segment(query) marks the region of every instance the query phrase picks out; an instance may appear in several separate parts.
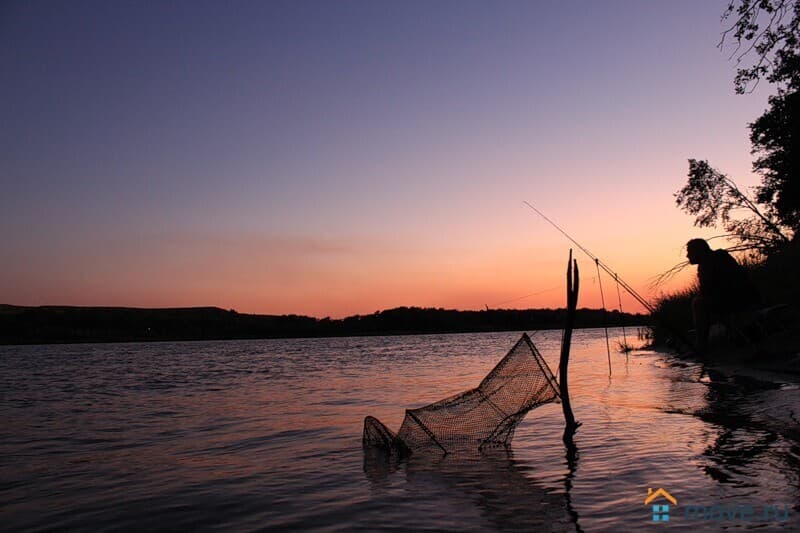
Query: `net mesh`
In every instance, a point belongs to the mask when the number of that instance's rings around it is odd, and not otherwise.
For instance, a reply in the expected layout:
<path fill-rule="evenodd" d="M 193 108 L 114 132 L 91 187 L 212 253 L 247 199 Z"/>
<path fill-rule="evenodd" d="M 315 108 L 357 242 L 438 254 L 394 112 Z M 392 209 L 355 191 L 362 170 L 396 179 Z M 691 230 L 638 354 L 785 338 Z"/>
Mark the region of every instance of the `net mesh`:
<path fill-rule="evenodd" d="M 417 409 L 407 410 L 399 432 L 395 434 L 374 417 L 367 416 L 364 423 L 363 443 L 365 447 L 384 448 L 393 451 L 404 451 L 437 450 L 448 453 L 461 449 L 472 449 L 498 445 L 508 445 L 513 438 L 516 427 L 530 410 L 540 405 L 558 400 L 557 380 L 526 333 L 519 341 L 483 380 L 478 387 Z"/>

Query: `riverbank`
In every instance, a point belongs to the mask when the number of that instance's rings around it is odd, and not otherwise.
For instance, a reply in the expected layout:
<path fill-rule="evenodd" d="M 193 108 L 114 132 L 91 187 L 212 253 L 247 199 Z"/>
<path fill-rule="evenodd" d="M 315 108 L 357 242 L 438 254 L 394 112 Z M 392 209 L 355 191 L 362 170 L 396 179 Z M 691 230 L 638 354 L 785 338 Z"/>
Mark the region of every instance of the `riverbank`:
<path fill-rule="evenodd" d="M 338 319 L 309 317 L 300 315 L 266 315 L 246 314 L 214 307 L 157 309 L 53 306 L 31 307 L 0 305 L 0 344 L 32 344 L 108 342 L 222 340 L 272 338 L 299 338 L 515 331 L 557 329 L 564 327 L 565 309 L 498 309 L 470 311 L 409 307 L 403 307 Z M 582 328 L 644 325 L 649 322 L 646 315 L 583 308 L 577 311 L 575 325 Z"/>

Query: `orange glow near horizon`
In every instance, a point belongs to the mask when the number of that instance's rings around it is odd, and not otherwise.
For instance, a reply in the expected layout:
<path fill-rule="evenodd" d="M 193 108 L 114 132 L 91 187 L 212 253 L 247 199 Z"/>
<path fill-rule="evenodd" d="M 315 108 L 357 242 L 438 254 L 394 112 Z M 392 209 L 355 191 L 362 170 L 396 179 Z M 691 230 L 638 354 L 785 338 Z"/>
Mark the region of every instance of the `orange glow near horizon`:
<path fill-rule="evenodd" d="M 170 250 L 159 250 L 150 261 L 145 251 L 123 245 L 96 256 L 89 253 L 80 257 L 80 276 L 50 279 L 48 289 L 51 295 L 41 301 L 35 294 L 8 303 L 27 305 L 74 305 L 151 307 L 217 306 L 246 313 L 269 314 L 296 314 L 338 318 L 402 306 L 432 307 L 471 310 L 489 308 L 558 308 L 564 306 L 566 256 L 570 244 L 549 226 L 543 226 L 532 216 L 528 221 L 538 232 L 550 232 L 535 245 L 476 243 L 474 248 L 451 240 L 451 246 L 400 249 L 369 239 L 353 241 L 347 246 L 330 243 L 298 241 L 262 242 L 256 247 L 246 242 L 193 239 L 183 243 L 169 242 Z M 652 278 L 683 259 L 678 238 L 670 250 L 657 248 L 655 243 L 635 243 L 632 238 L 616 240 L 622 248 L 601 258 L 650 302 L 659 294 L 649 288 Z M 574 251 L 581 273 L 580 307 L 602 307 L 595 264 L 578 250 Z M 619 308 L 616 284 L 605 272 L 601 273 L 607 309 Z M 689 268 L 660 290 L 666 292 L 690 283 L 695 269 Z M 629 312 L 646 312 L 643 307 L 622 290 L 622 310 Z M 592 251 L 603 249 L 616 239 L 597 239 Z"/>
<path fill-rule="evenodd" d="M 211 230 L 173 234 L 155 234 L 138 239 L 106 239 L 99 243 L 79 242 L 55 251 L 59 255 L 49 279 L 40 279 L 26 270 L 15 271 L 17 283 L 1 287 L 7 303 L 22 305 L 74 305 L 152 307 L 213 306 L 256 314 L 294 314 L 338 318 L 403 306 L 480 310 L 486 308 L 557 308 L 565 306 L 565 270 L 568 251 L 572 246 L 581 272 L 580 307 L 602 307 L 595 263 L 518 199 L 502 197 L 489 183 L 468 196 L 468 202 L 482 194 L 488 213 L 471 213 L 461 205 L 445 206 L 432 217 L 417 216 L 389 221 L 398 225 L 394 231 L 374 226 L 372 233 L 342 233 L 325 228 L 318 235 L 303 233 L 274 236 L 245 231 L 237 235 Z M 673 182 L 660 185 L 654 176 L 651 197 L 634 188 L 609 195 L 599 205 L 591 194 L 598 186 L 585 184 L 586 195 L 554 197 L 537 205 L 651 303 L 661 294 L 690 284 L 695 270 L 691 266 L 663 287 L 651 289 L 654 277 L 685 259 L 684 243 L 694 236 L 711 237 L 715 232 L 691 227 L 691 219 L 673 207 L 671 191 L 681 186 L 680 162 L 675 163 Z M 606 309 L 619 308 L 616 284 L 602 271 Z M 622 290 L 622 310 L 629 312 L 646 312 L 640 304 Z M 533 180 L 527 185 L 527 198 L 536 197 L 540 186 Z M 34 250 L 28 258 L 32 262 L 43 262 L 47 251 Z M 713 240 L 715 248 L 725 244 Z"/>
<path fill-rule="evenodd" d="M 27 54 L 0 54 L 0 66 L 12 82 L 0 88 L 9 103 L 0 168 L 5 193 L 0 196 L 0 304 L 159 307 L 215 306 L 247 313 L 342 317 L 402 306 L 466 309 L 563 307 L 566 263 L 570 242 L 522 203 L 534 204 L 651 301 L 659 295 L 648 287 L 654 277 L 684 260 L 683 245 L 689 238 L 714 236 L 716 231 L 693 228 L 691 218 L 675 208 L 673 194 L 685 184 L 688 158 L 706 159 L 745 188 L 754 184 L 747 126 L 765 110 L 770 87 L 744 97 L 733 93 L 734 67 L 717 48 L 721 6 L 630 3 L 621 15 L 589 1 L 579 11 L 556 3 L 544 10 L 535 3 L 499 7 L 477 4 L 457 10 L 401 3 L 378 11 L 354 4 L 352 14 L 335 8 L 310 26 L 304 9 L 286 9 L 269 2 L 235 10 L 212 4 L 177 22 L 197 31 L 173 32 L 150 26 L 145 11 L 118 6 L 91 12 L 30 6 L 13 9 L 0 40 Z M 579 306 L 601 306 L 594 264 L 576 249 L 583 282 Z M 616 286 L 605 276 L 606 308 L 618 308 Z M 660 290 L 669 291 L 691 282 L 692 268 Z M 644 308 L 623 293 L 623 310 L 641 313 Z M 230 22 L 209 38 L 208 27 L 221 17 Z M 130 65 L 143 65 L 141 77 L 130 78 Z M 154 40 L 140 47 L 142 33 Z"/>

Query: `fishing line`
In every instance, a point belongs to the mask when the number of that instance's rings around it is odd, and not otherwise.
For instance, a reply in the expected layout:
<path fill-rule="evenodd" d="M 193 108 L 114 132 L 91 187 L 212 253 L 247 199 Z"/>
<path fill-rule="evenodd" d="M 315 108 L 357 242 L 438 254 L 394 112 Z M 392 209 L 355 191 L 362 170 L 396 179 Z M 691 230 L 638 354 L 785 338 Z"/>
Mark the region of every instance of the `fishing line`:
<path fill-rule="evenodd" d="M 610 378 L 612 371 L 611 367 L 610 350 L 609 337 L 608 333 L 606 308 L 605 305 L 604 296 L 601 279 L 600 272 L 599 260 L 595 259 L 596 267 L 598 276 L 597 277 L 600 291 L 602 308 L 603 308 L 603 327 L 604 327 L 607 350 L 609 373 Z"/>
<path fill-rule="evenodd" d="M 543 294 L 545 293 L 563 288 L 560 286 L 555 286 L 550 288 L 546 289 L 533 293 L 503 301 L 492 305 L 487 307 L 495 308 L 501 305 L 520 300 L 534 296 Z"/>
<path fill-rule="evenodd" d="M 614 279 L 615 278 L 618 297 L 619 308 L 620 312 L 620 317 L 622 322 L 623 342 L 624 342 L 623 347 L 626 351 L 626 357 L 629 350 L 629 348 L 627 341 L 626 331 L 624 323 L 624 315 L 622 303 L 621 298 L 621 293 L 619 287 L 619 282 L 618 277 L 615 273 Z"/>
<path fill-rule="evenodd" d="M 626 282 L 617 276 L 613 270 L 601 260 L 578 242 L 559 226 L 545 215 L 539 210 L 527 201 L 522 202 L 555 228 L 589 257 L 601 268 L 607 273 L 612 276 L 616 276 L 618 283 L 634 298 L 652 314 L 655 310 L 654 306 L 651 304 Z"/>
<path fill-rule="evenodd" d="M 606 264 L 578 242 L 564 230 L 535 207 L 527 201 L 522 202 L 556 229 L 590 258 L 595 261 L 597 265 L 610 275 L 615 277 L 620 286 L 647 310 L 653 316 L 657 316 L 656 310 L 655 306 L 650 303 L 626 282 L 622 279 Z M 672 332 L 681 343 L 686 346 L 692 346 L 691 342 L 687 340 L 681 328 L 671 323 L 671 321 L 662 319 L 661 321 L 662 325 Z"/>

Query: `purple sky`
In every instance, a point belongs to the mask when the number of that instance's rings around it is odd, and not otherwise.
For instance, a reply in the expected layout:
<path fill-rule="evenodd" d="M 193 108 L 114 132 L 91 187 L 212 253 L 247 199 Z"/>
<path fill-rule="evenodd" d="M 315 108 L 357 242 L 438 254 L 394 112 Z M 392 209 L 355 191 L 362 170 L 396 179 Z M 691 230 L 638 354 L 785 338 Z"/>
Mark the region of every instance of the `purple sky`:
<path fill-rule="evenodd" d="M 681 245 L 691 237 L 715 233 L 691 228 L 691 218 L 675 209 L 672 194 L 684 184 L 688 157 L 704 158 L 745 185 L 752 183 L 746 125 L 764 111 L 769 86 L 743 97 L 732 94 L 735 64 L 717 49 L 725 1 L 498 2 L 77 2 L 7 2 L 0 5 L 0 176 L 0 258 L 0 303 L 156 306 L 216 305 L 241 311 L 342 316 L 401 305 L 479 308 L 544 290 L 539 296 L 515 300 L 510 307 L 563 306 L 562 277 L 569 243 L 521 204 L 526 199 L 547 213 L 644 293 L 648 279 L 682 260 Z M 597 305 L 597 291 L 588 280 L 580 305 Z"/>

